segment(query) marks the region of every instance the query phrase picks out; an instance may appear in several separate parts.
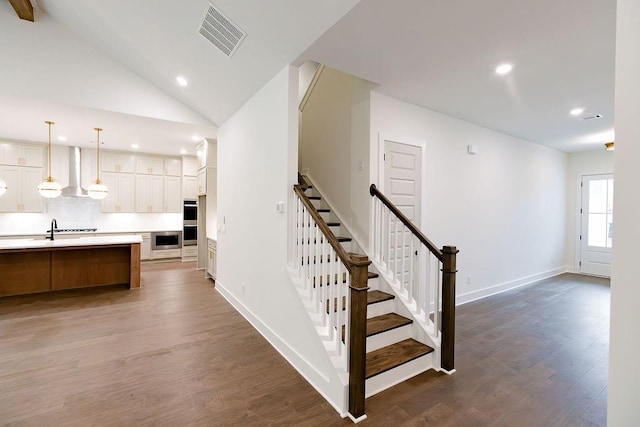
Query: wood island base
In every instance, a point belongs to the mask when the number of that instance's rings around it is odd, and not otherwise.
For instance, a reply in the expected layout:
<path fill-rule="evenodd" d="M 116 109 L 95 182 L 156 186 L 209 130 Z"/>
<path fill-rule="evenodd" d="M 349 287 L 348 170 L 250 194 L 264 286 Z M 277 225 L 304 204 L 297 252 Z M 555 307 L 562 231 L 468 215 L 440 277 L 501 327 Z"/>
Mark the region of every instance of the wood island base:
<path fill-rule="evenodd" d="M 140 287 L 140 243 L 128 243 L 124 244 L 13 249 L 0 250 L 0 296 L 16 295 L 67 289 L 122 284 L 128 284 L 130 289 Z"/>

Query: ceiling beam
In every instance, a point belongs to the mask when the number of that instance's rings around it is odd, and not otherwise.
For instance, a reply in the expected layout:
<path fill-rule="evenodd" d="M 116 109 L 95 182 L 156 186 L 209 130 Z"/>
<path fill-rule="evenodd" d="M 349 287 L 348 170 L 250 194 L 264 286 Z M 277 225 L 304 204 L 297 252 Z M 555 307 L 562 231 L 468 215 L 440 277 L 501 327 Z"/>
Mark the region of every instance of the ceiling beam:
<path fill-rule="evenodd" d="M 9 0 L 9 1 L 17 14 L 21 19 L 30 21 L 34 23 L 34 14 L 33 7 L 30 0 Z"/>

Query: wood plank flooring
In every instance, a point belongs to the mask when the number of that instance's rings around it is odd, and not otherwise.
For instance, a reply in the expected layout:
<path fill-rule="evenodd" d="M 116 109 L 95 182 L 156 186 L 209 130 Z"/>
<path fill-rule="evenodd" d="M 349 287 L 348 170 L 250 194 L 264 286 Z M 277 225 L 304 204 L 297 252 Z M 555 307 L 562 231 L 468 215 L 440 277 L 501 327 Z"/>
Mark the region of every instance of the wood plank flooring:
<path fill-rule="evenodd" d="M 25 426 L 138 426 L 155 425 L 178 426 L 320 426 L 351 425 L 350 421 L 341 419 L 331 406 L 215 291 L 212 283 L 190 263 L 143 264 L 141 290 L 118 287 L 65 291 L 54 293 L 0 298 L 0 425 Z M 605 425 L 609 304 L 608 281 L 566 275 L 458 307 L 457 373 L 451 376 L 432 373 L 423 374 L 367 400 L 368 419 L 359 425 L 502 426 L 552 426 Z"/>

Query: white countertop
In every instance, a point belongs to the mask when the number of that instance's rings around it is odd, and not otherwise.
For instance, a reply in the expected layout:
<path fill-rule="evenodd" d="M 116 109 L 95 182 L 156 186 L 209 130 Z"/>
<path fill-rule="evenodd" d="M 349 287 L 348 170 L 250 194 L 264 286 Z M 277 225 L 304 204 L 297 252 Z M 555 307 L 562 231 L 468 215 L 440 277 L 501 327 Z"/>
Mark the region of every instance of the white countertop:
<path fill-rule="evenodd" d="M 19 249 L 30 249 L 56 247 L 73 247 L 122 244 L 142 243 L 142 237 L 137 235 L 114 235 L 110 236 L 89 236 L 85 237 L 57 239 L 53 241 L 40 238 L 36 239 L 18 239 L 0 240 L 0 250 Z"/>

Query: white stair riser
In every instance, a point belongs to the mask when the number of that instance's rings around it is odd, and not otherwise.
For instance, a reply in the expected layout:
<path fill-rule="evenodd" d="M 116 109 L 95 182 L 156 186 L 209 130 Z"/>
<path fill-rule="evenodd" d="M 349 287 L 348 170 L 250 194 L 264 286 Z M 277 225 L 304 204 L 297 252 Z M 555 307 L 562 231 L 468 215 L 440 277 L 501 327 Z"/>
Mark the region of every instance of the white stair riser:
<path fill-rule="evenodd" d="M 385 301 L 373 304 L 367 306 L 367 318 L 371 318 L 385 314 L 394 312 L 395 304 L 393 300 Z"/>
<path fill-rule="evenodd" d="M 410 324 L 405 326 L 404 326 L 371 336 L 366 338 L 366 351 L 371 352 L 386 346 L 388 346 L 412 337 L 412 329 Z"/>
<path fill-rule="evenodd" d="M 368 397 L 372 396 L 384 390 L 402 382 L 427 370 L 432 368 L 432 357 L 433 353 L 418 358 L 384 373 L 375 376 L 366 380 L 365 387 L 365 396 Z"/>

